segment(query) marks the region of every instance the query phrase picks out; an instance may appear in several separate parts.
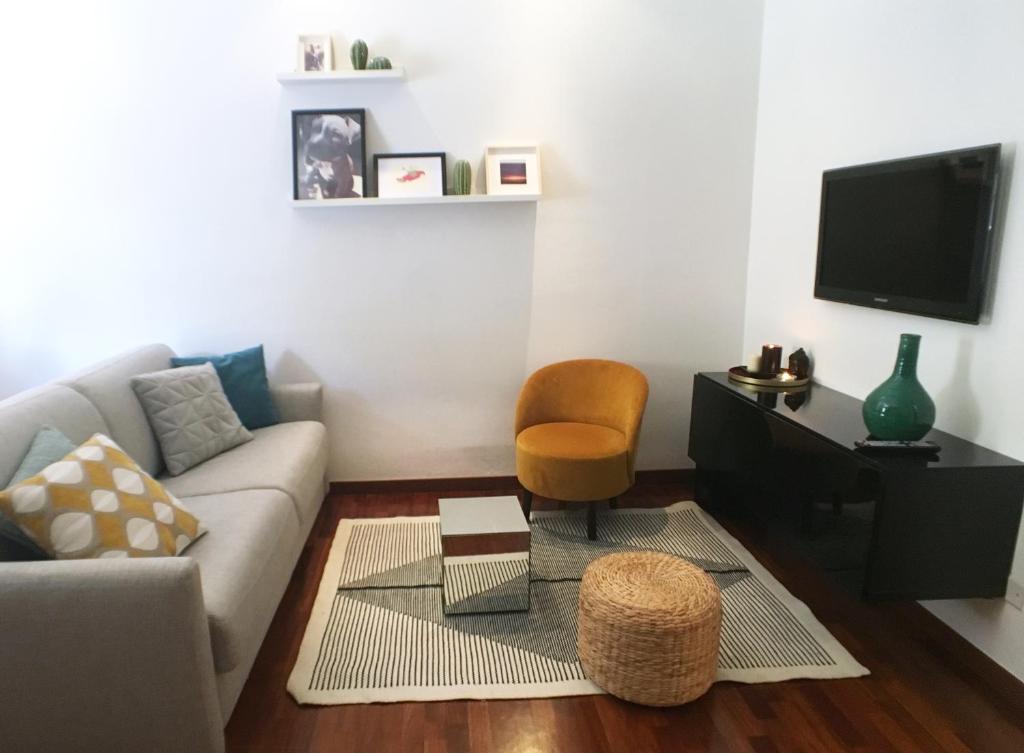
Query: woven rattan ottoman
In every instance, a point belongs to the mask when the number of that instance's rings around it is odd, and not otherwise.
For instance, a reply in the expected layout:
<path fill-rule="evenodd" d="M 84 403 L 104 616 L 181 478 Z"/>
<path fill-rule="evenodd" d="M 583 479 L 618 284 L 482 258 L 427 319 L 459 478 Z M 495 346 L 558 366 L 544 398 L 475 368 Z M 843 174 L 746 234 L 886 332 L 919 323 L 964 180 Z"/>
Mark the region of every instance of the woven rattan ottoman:
<path fill-rule="evenodd" d="M 721 619 L 721 597 L 717 584 L 704 571 L 677 557 L 654 552 L 632 552 L 607 555 L 589 564 L 580 585 L 577 644 L 579 657 L 589 679 L 610 694 L 635 703 L 653 706 L 670 706 L 686 703 L 704 694 L 713 682 L 717 668 Z"/>

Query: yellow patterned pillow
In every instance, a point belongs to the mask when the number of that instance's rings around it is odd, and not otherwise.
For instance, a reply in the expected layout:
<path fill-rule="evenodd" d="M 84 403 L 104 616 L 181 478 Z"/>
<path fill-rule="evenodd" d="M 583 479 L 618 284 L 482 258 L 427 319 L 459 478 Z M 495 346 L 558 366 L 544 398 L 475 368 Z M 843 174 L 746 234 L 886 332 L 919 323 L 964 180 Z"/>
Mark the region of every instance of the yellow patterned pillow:
<path fill-rule="evenodd" d="M 58 559 L 170 556 L 178 554 L 205 532 L 198 520 L 170 493 L 143 470 L 108 437 L 98 433 L 61 460 L 50 465 L 36 475 L 0 492 L 0 512 L 18 525 L 21 530 L 50 555 Z"/>

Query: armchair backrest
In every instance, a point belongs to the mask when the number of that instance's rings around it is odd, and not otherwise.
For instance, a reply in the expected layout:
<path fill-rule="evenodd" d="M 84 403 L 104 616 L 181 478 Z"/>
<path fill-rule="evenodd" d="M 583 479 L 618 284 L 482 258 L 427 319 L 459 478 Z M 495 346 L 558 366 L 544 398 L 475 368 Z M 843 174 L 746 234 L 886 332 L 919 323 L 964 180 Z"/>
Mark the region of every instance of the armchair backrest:
<path fill-rule="evenodd" d="M 597 424 L 621 431 L 626 437 L 629 450 L 629 468 L 632 475 L 639 432 L 649 391 L 647 379 L 641 371 L 625 363 L 599 359 L 580 359 L 556 363 L 542 368 L 529 377 L 521 390 L 516 408 L 515 435 L 535 424 L 558 422 L 575 422 Z"/>

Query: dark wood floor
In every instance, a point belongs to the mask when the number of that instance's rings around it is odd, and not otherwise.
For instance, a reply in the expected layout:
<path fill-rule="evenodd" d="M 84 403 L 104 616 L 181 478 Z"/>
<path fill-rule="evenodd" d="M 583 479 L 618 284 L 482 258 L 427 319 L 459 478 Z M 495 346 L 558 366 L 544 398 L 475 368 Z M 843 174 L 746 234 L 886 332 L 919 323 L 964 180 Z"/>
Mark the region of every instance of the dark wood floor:
<path fill-rule="evenodd" d="M 1024 687 L 915 603 L 866 604 L 848 595 L 796 557 L 775 550 L 752 529 L 722 521 L 814 613 L 872 674 L 866 678 L 748 685 L 728 682 L 716 684 L 706 696 L 682 708 L 646 709 L 605 696 L 507 701 L 475 701 L 300 707 L 286 693 L 285 684 L 297 654 L 336 525 L 341 518 L 436 514 L 438 496 L 480 496 L 515 492 L 512 488 L 456 492 L 408 483 L 377 494 L 359 486 L 330 494 L 320 515 L 227 729 L 227 749 L 232 753 L 330 751 L 391 751 L 521 753 L 628 751 L 782 753 L 857 751 L 1024 753 Z M 658 479 L 641 483 L 623 504 L 653 507 L 692 497 L 687 483 Z"/>

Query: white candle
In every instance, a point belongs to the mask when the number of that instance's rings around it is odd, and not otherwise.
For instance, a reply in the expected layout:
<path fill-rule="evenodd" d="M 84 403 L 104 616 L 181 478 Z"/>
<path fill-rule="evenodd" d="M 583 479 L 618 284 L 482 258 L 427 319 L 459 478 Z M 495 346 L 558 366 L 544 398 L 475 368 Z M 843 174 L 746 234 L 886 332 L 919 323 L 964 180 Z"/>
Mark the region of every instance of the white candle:
<path fill-rule="evenodd" d="M 747 360 L 746 366 L 747 372 L 756 373 L 760 372 L 761 364 L 761 354 L 756 353 L 749 356 Z"/>

